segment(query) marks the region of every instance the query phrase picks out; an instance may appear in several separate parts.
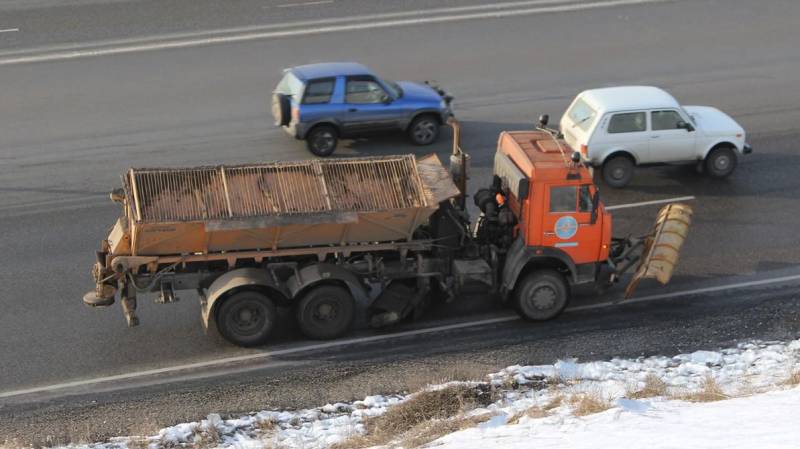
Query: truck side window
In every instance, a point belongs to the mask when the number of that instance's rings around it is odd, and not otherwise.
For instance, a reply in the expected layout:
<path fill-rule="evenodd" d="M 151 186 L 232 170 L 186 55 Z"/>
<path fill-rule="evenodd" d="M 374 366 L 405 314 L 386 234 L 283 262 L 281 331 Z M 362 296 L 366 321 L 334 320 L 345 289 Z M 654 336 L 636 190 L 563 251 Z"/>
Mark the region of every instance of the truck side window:
<path fill-rule="evenodd" d="M 620 113 L 612 116 L 609 122 L 607 130 L 608 133 L 618 133 L 641 132 L 646 130 L 646 112 L 635 112 L 633 113 Z"/>
<path fill-rule="evenodd" d="M 592 213 L 592 197 L 589 185 L 581 185 L 580 188 L 579 197 L 578 202 L 579 200 L 578 208 L 579 212 Z"/>
<path fill-rule="evenodd" d="M 334 89 L 336 79 L 329 79 L 316 80 L 309 82 L 306 88 L 302 103 L 305 104 L 324 104 L 330 102 Z"/>
<path fill-rule="evenodd" d="M 577 186 L 555 186 L 550 188 L 550 213 L 571 212 L 575 212 L 576 210 Z"/>

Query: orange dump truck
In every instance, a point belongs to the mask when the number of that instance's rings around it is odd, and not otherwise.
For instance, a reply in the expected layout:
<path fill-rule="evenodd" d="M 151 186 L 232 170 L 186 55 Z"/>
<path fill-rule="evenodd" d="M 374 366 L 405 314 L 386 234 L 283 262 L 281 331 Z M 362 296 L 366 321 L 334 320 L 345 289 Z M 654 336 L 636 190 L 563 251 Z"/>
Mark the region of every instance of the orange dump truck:
<path fill-rule="evenodd" d="M 468 156 L 460 150 L 458 122 L 453 122 L 455 140 L 448 171 L 435 155 L 417 159 L 413 155 L 174 169 L 131 169 L 125 174 L 122 188 L 112 192 L 112 198 L 122 205 L 123 213 L 101 245 L 93 271 L 96 288 L 83 297 L 86 305 L 107 306 L 119 298 L 129 325 L 137 325 L 137 295 L 154 293 L 159 304 L 177 300 L 176 291 L 194 290 L 200 298 L 202 322 L 236 344 L 246 346 L 265 343 L 276 324 L 278 307 L 292 308 L 301 331 L 311 338 L 334 338 L 346 333 L 354 321 L 375 326 L 386 325 L 419 313 L 432 297 L 453 298 L 465 287 L 487 289 L 531 321 L 555 318 L 567 306 L 571 286 L 591 283 L 608 286 L 628 269 L 637 268 L 625 294 L 629 295 L 643 277 L 668 282 L 689 226 L 691 211 L 686 205 L 672 204 L 662 209 L 651 232 L 640 238 L 613 239 L 610 213 L 605 210 L 588 169 L 571 149 L 550 130 L 503 132 L 499 138 L 492 185 L 478 190 L 472 198 L 481 213 L 473 224 L 465 207 Z"/>

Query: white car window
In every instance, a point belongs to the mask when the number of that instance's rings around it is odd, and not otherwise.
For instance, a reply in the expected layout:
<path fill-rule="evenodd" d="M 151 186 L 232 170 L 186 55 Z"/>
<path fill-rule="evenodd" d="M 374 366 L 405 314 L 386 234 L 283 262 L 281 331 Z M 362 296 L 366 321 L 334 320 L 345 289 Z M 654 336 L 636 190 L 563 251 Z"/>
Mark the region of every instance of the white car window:
<path fill-rule="evenodd" d="M 651 114 L 651 118 L 652 128 L 654 131 L 659 130 L 670 130 L 679 129 L 677 125 L 685 120 L 674 110 L 665 110 L 663 111 L 653 111 Z"/>
<path fill-rule="evenodd" d="M 611 134 L 620 133 L 640 132 L 645 131 L 647 126 L 646 121 L 646 112 L 635 112 L 633 113 L 619 113 L 612 116 L 608 125 L 607 132 Z"/>

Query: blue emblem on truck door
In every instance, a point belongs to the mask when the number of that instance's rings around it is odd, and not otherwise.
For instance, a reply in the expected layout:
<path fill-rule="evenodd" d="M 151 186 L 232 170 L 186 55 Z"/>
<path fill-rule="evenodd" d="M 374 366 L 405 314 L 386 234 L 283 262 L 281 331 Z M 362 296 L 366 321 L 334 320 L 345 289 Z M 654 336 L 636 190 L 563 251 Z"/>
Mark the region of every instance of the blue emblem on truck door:
<path fill-rule="evenodd" d="M 575 218 L 571 216 L 563 216 L 556 221 L 554 230 L 556 235 L 561 239 L 564 240 L 572 238 L 577 232 L 578 224 Z"/>

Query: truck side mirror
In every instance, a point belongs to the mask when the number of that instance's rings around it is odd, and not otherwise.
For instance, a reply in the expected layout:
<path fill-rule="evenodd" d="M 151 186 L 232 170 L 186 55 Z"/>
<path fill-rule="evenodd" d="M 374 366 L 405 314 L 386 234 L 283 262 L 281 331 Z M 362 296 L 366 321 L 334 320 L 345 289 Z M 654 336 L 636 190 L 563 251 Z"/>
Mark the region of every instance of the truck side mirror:
<path fill-rule="evenodd" d="M 599 189 L 596 189 L 594 194 L 592 198 L 592 207 L 591 218 L 590 222 L 592 225 L 596 224 L 598 216 L 598 208 L 600 200 L 600 196 Z"/>
<path fill-rule="evenodd" d="M 549 121 L 549 115 L 547 114 L 542 114 L 544 115 L 540 115 L 538 120 L 539 122 L 539 126 L 540 128 L 544 128 L 548 125 Z"/>
<path fill-rule="evenodd" d="M 695 129 L 692 124 L 689 123 L 684 121 L 679 121 L 677 124 L 677 128 L 681 129 L 685 129 L 687 132 L 691 132 L 695 130 Z"/>

